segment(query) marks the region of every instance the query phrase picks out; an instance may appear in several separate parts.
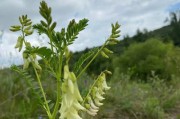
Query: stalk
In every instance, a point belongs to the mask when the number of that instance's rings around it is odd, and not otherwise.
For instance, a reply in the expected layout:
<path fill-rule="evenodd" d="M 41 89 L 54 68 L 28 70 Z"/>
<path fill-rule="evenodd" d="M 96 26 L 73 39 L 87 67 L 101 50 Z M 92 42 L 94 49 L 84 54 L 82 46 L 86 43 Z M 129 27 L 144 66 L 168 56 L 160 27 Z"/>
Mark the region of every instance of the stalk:
<path fill-rule="evenodd" d="M 87 98 L 90 94 L 93 88 L 96 84 L 99 79 L 99 77 L 103 74 L 101 73 L 96 80 L 95 80 L 88 93 L 84 99 L 82 103 L 84 105 L 85 102 Z"/>
<path fill-rule="evenodd" d="M 34 68 L 34 63 L 33 66 L 38 82 L 38 83 L 40 87 L 41 91 L 43 95 L 45 105 L 47 114 L 49 115 L 47 116 L 51 119 L 51 114 L 47 101 L 44 90 L 43 89 L 42 84 L 40 80 L 39 76 L 35 67 Z"/>
<path fill-rule="evenodd" d="M 108 39 L 103 45 L 102 47 L 101 45 L 101 47 L 91 60 L 89 62 L 82 70 L 77 77 L 77 79 L 80 78 L 80 77 L 86 70 L 89 66 L 99 54 L 103 49 L 106 45 L 108 41 Z"/>
<path fill-rule="evenodd" d="M 56 102 L 52 116 L 52 119 L 55 119 L 57 113 L 60 103 L 60 99 L 61 85 L 61 79 L 62 71 L 62 67 L 63 53 L 60 54 L 59 63 L 60 63 L 59 68 L 59 72 L 57 72 L 57 97 Z"/>

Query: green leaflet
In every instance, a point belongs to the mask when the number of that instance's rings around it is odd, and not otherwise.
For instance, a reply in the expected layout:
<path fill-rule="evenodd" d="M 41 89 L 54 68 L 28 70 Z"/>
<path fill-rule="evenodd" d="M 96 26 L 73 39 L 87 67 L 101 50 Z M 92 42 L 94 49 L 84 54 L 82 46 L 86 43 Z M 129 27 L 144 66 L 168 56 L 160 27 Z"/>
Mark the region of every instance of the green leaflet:
<path fill-rule="evenodd" d="M 79 59 L 75 64 L 73 70 L 75 73 L 76 74 L 81 70 L 84 63 L 88 60 L 96 53 L 98 49 L 96 48 L 93 49 L 82 55 Z"/>
<path fill-rule="evenodd" d="M 25 79 L 28 85 L 32 90 L 33 92 L 36 96 L 40 103 L 44 102 L 43 101 L 42 98 L 42 94 L 40 92 L 38 85 L 32 76 L 24 70 L 19 67 L 18 67 L 14 65 L 12 65 L 11 68 L 12 70 L 18 73 L 19 73 L 19 75 L 23 78 L 21 79 Z"/>

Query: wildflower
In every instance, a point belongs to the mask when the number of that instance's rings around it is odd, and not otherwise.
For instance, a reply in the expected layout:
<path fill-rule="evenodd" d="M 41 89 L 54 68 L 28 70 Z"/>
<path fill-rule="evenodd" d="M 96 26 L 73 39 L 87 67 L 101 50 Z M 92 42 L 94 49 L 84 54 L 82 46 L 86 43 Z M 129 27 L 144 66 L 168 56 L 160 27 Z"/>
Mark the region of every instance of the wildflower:
<path fill-rule="evenodd" d="M 105 73 L 102 73 L 101 79 L 102 83 L 102 88 L 105 90 L 109 90 L 111 88 L 107 86 Z"/>
<path fill-rule="evenodd" d="M 97 84 L 93 87 L 92 86 L 92 91 L 91 91 L 89 96 L 87 98 L 87 102 L 88 100 L 87 104 L 85 104 L 86 109 L 87 109 L 86 111 L 89 115 L 94 116 L 96 115 L 99 110 L 99 107 L 103 105 L 103 103 L 101 101 L 105 99 L 103 96 L 105 93 L 104 91 L 108 90 L 111 88 L 107 86 L 105 73 L 102 73 L 97 80 Z"/>
<path fill-rule="evenodd" d="M 68 65 L 65 65 L 64 68 L 64 81 L 62 85 L 62 92 L 63 90 L 62 96 L 62 100 L 61 107 L 59 111 L 61 115 L 60 114 L 60 119 L 83 119 L 79 116 L 78 111 L 81 110 L 85 110 L 85 108 L 80 104 L 81 100 L 82 102 L 83 100 L 80 94 L 77 83 L 75 74 L 74 73 L 69 71 Z"/>

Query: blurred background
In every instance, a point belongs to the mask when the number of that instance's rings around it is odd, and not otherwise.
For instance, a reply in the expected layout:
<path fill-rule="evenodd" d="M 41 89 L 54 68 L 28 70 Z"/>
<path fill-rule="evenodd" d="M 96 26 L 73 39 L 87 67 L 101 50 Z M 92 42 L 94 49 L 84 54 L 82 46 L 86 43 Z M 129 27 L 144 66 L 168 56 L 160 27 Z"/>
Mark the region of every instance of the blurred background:
<path fill-rule="evenodd" d="M 121 26 L 121 34 L 120 41 L 117 45 L 108 48 L 115 52 L 113 53 L 108 60 L 98 56 L 83 76 L 78 81 L 82 95 L 85 95 L 89 87 L 100 72 L 107 69 L 113 72 L 112 76 L 108 76 L 108 83 L 112 88 L 107 92 L 104 104 L 96 117 L 92 119 L 180 119 L 180 34 L 180 0 L 166 0 L 162 1 L 152 0 L 128 0 L 124 1 L 120 0 L 77 0 L 59 0 L 53 1 L 47 0 L 48 5 L 52 7 L 53 18 L 58 24 L 56 30 L 60 30 L 61 28 L 66 26 L 71 19 L 76 19 L 77 21 L 83 18 L 89 19 L 89 24 L 85 30 L 80 34 L 78 39 L 68 48 L 73 52 L 73 56 L 70 62 L 71 67 L 79 59 L 82 54 L 86 53 L 92 49 L 101 46 L 111 32 L 111 23 L 115 23 L 117 20 Z M 38 100 L 29 86 L 28 82 L 33 76 L 28 79 L 25 77 L 11 70 L 10 66 L 14 64 L 21 67 L 23 63 L 21 52 L 14 48 L 17 38 L 20 33 L 13 33 L 8 30 L 12 25 L 18 24 L 18 17 L 26 13 L 32 20 L 34 24 L 42 20 L 38 12 L 40 1 L 28 1 L 20 0 L 16 1 L 8 0 L 1 0 L 0 9 L 0 119 L 46 119 L 45 113 L 42 109 Z M 57 95 L 54 93 L 55 81 L 53 77 L 44 72 L 42 79 L 48 97 L 55 101 Z M 34 46 L 47 46 L 48 44 L 47 36 L 35 34 L 27 38 Z"/>

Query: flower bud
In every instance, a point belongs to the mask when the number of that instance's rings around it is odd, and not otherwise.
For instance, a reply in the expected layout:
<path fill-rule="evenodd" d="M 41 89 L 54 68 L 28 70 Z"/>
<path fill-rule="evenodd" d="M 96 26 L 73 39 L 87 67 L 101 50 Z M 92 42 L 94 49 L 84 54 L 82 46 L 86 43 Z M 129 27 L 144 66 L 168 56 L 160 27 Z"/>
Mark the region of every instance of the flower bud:
<path fill-rule="evenodd" d="M 87 113 L 92 116 L 98 115 L 97 114 L 97 113 L 89 111 L 88 109 L 87 112 Z"/>
<path fill-rule="evenodd" d="M 114 52 L 106 48 L 102 49 L 104 50 L 104 52 L 112 54 Z"/>
<path fill-rule="evenodd" d="M 106 81 L 106 77 L 104 73 L 100 76 L 103 76 L 101 77 L 103 82 L 102 81 L 102 86 L 104 89 L 105 90 L 109 90 L 110 88 L 109 86 L 108 88 Z"/>
<path fill-rule="evenodd" d="M 101 55 L 106 58 L 109 58 L 108 54 L 107 56 L 103 51 L 101 51 Z"/>
<path fill-rule="evenodd" d="M 74 102 L 74 107 L 79 110 L 85 110 L 85 108 L 77 101 Z"/>
<path fill-rule="evenodd" d="M 88 109 L 90 109 L 91 105 L 89 104 L 85 104 L 85 107 Z"/>
<path fill-rule="evenodd" d="M 97 90 L 96 94 L 96 98 L 100 100 L 100 101 L 105 99 L 105 98 L 101 96 L 99 92 Z"/>
<path fill-rule="evenodd" d="M 28 68 L 30 63 L 29 60 L 24 58 L 24 62 L 23 69 L 27 69 Z"/>
<path fill-rule="evenodd" d="M 94 99 L 95 105 L 100 106 L 104 105 L 102 104 L 104 103 L 100 103 L 98 99 Z"/>
<path fill-rule="evenodd" d="M 35 59 L 34 64 L 35 68 L 39 70 L 42 70 L 41 66 L 39 64 L 37 59 Z"/>
<path fill-rule="evenodd" d="M 98 110 L 100 108 L 96 106 L 92 100 L 88 103 L 90 103 L 91 108 Z"/>
<path fill-rule="evenodd" d="M 89 111 L 95 113 L 97 113 L 99 110 L 91 108 L 90 107 Z"/>
<path fill-rule="evenodd" d="M 107 70 L 105 70 L 105 73 L 112 75 L 112 72 Z"/>

